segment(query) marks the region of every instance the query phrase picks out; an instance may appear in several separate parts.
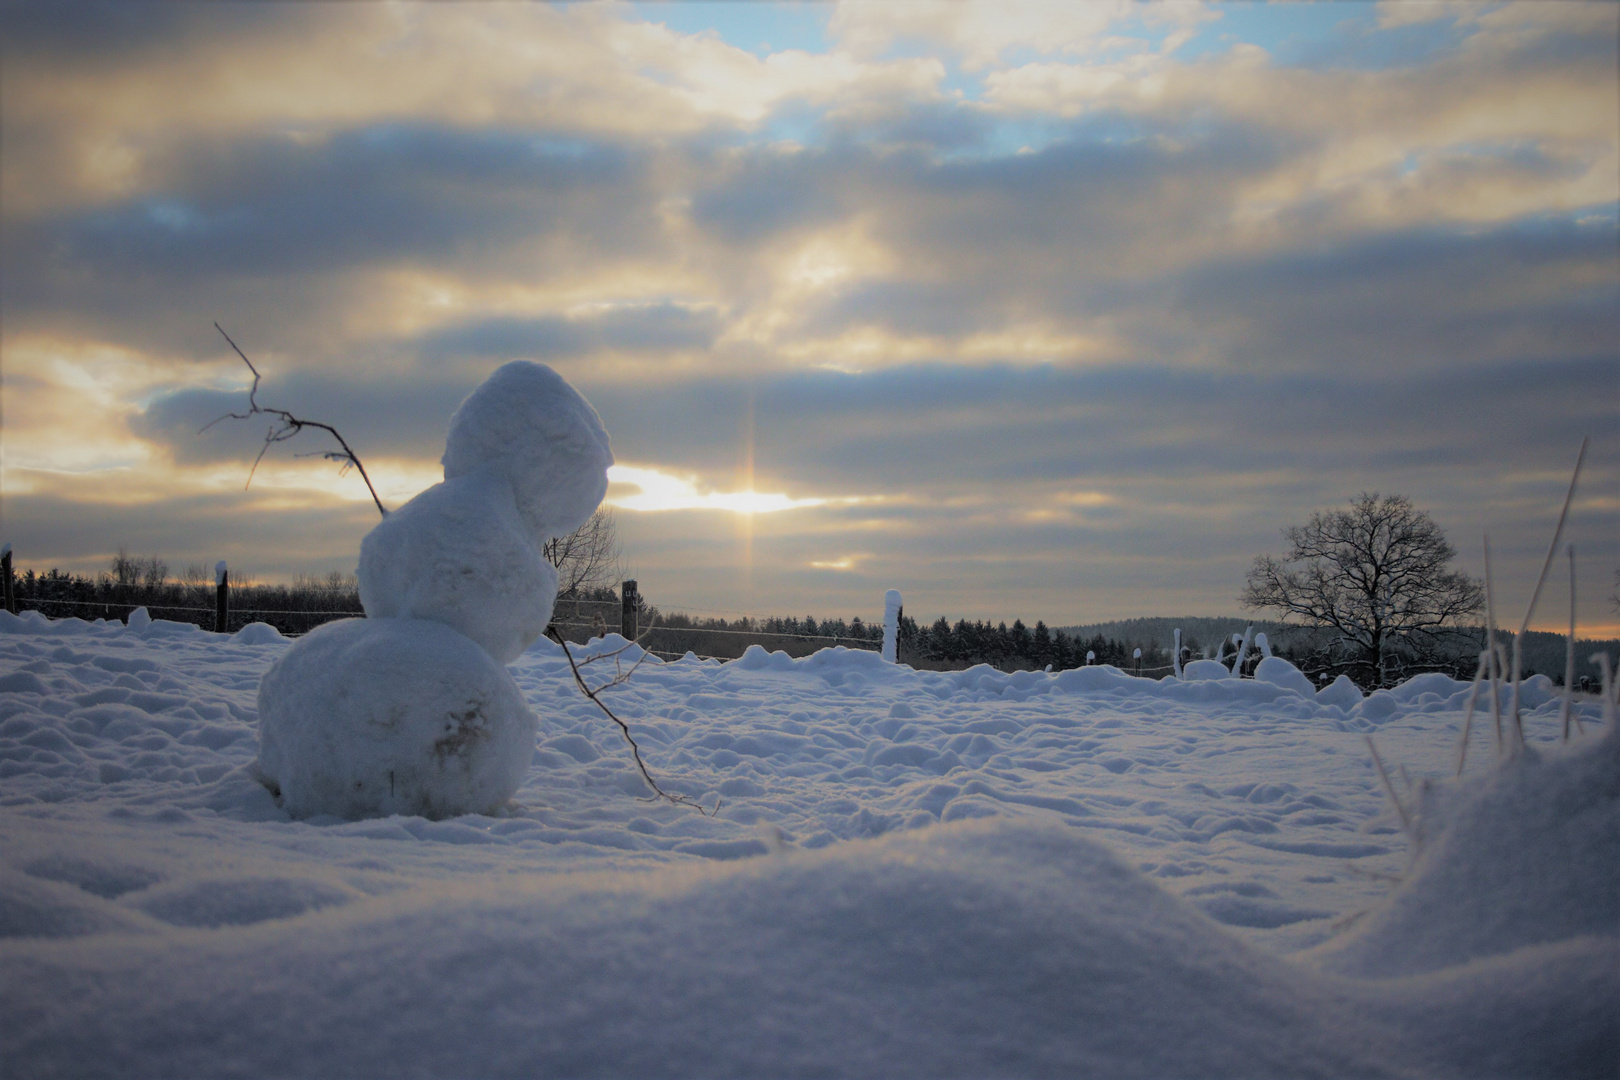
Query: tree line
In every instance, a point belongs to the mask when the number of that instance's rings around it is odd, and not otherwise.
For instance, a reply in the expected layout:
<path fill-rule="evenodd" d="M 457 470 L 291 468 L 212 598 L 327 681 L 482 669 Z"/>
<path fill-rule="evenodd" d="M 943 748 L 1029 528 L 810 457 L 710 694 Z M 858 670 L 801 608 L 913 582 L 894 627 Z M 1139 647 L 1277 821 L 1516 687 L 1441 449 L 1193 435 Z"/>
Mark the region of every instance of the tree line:
<path fill-rule="evenodd" d="M 1090 638 L 1072 637 L 1062 630 L 1052 631 L 1039 619 L 1032 630 L 1019 618 L 1009 627 L 1005 621 L 993 625 L 984 621 L 959 620 L 953 626 L 943 615 L 926 627 L 903 615 L 899 629 L 899 659 L 917 666 L 969 666 L 982 663 L 1006 669 L 1050 669 L 1057 671 L 1094 664 L 1108 664 L 1126 670 L 1170 668 L 1171 656 L 1156 640 L 1137 643 L 1095 635 Z"/>
<path fill-rule="evenodd" d="M 172 577 L 169 565 L 158 556 L 132 556 L 122 549 L 109 560 L 108 570 L 92 575 L 67 573 L 55 568 L 40 572 L 30 568 L 17 575 L 14 586 L 19 608 L 36 610 L 52 618 L 123 619 L 140 606 L 156 618 L 214 628 L 215 585 L 213 571 L 200 563 L 191 564 Z M 300 574 L 289 584 L 262 584 L 232 573 L 229 629 L 235 630 L 250 622 L 267 622 L 285 634 L 301 634 L 330 619 L 362 614 L 355 575 L 335 571 L 323 576 Z"/>

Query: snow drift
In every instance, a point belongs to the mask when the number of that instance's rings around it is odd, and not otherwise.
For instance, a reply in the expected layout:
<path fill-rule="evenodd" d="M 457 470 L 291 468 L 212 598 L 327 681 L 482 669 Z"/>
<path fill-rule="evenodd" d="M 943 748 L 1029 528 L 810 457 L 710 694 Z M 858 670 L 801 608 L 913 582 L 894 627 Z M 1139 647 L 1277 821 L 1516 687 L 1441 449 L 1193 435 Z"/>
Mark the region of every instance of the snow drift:
<path fill-rule="evenodd" d="M 407 811 L 358 821 L 295 817 L 247 772 L 258 746 L 255 687 L 296 645 L 271 634 L 217 635 L 157 619 L 143 628 L 0 614 L 0 1060 L 17 1076 L 1612 1076 L 1620 928 L 1614 922 L 1613 736 L 1592 700 L 1576 703 L 1587 734 L 1566 749 L 1556 700 L 1524 718 L 1530 754 L 1500 766 L 1478 724 L 1462 781 L 1430 780 L 1416 852 L 1396 822 L 1363 741 L 1375 731 L 1381 753 L 1415 778 L 1448 776 L 1454 768 L 1468 685 L 1429 675 L 1369 699 L 1376 717 L 1258 680 L 1143 680 L 1106 666 L 1059 672 L 933 672 L 832 648 L 802 659 L 760 651 L 728 663 L 648 661 L 613 700 L 664 783 L 706 804 L 723 795 L 719 819 L 638 798 L 645 792 L 618 732 L 572 686 L 561 650 L 542 640 L 505 670 L 459 633 L 426 620 L 367 620 L 418 629 L 483 655 L 494 676 L 510 678 L 538 725 L 515 797 L 489 814 L 435 820 Z"/>

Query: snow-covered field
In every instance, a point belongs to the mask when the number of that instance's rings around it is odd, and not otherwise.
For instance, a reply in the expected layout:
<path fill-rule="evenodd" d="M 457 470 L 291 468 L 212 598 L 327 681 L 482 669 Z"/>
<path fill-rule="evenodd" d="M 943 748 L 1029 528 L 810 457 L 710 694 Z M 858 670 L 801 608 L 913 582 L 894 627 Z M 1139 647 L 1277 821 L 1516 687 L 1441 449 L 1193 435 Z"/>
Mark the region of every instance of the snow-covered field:
<path fill-rule="evenodd" d="M 1468 687 L 1437 675 L 1338 706 L 1257 680 L 1145 681 L 1102 667 L 1056 673 L 920 672 L 838 648 L 796 661 L 756 649 L 735 662 L 649 662 L 605 696 L 635 732 L 654 776 L 719 816 L 649 800 L 618 730 L 580 695 L 556 646 L 537 642 L 509 670 L 541 721 L 537 753 L 513 804 L 496 817 L 291 820 L 253 778 L 258 680 L 289 643 L 261 625 L 228 637 L 162 621 L 138 627 L 0 614 L 0 1055 L 6 1077 L 646 1076 L 1616 1076 L 1620 1067 L 1620 748 L 1592 699 L 1578 706 L 1586 734 L 1561 748 L 1557 700 L 1542 681 L 1526 688 L 1528 753 L 1501 766 L 1485 701 L 1475 720 L 1464 782 L 1424 783 L 1453 773 Z M 1418 855 L 1371 763 L 1370 733 L 1422 838 Z"/>

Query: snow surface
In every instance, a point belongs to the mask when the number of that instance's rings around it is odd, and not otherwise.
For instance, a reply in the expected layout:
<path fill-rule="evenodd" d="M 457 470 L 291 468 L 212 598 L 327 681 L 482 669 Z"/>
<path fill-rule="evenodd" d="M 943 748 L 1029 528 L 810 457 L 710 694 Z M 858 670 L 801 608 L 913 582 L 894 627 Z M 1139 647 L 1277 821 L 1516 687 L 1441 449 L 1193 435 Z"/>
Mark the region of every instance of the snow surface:
<path fill-rule="evenodd" d="M 249 773 L 258 745 L 257 685 L 269 667 L 301 646 L 272 633 L 217 635 L 156 619 L 143 628 L 0 614 L 0 1054 L 8 1076 L 1152 1076 L 1612 1076 L 1620 1056 L 1616 740 L 1590 698 L 1576 705 L 1587 735 L 1561 748 L 1557 698 L 1526 714 L 1527 754 L 1501 766 L 1478 714 L 1464 780 L 1450 781 L 1469 687 L 1435 675 L 1347 703 L 1257 680 L 1146 681 L 1105 666 L 1053 673 L 921 672 L 837 648 L 796 660 L 755 648 L 733 663 L 649 661 L 608 695 L 665 787 L 721 808 L 718 818 L 648 800 L 619 732 L 575 689 L 559 649 L 539 641 L 508 675 L 540 725 L 513 805 L 462 818 L 293 819 Z M 1366 752 L 1372 734 L 1423 839 L 1409 843 Z"/>

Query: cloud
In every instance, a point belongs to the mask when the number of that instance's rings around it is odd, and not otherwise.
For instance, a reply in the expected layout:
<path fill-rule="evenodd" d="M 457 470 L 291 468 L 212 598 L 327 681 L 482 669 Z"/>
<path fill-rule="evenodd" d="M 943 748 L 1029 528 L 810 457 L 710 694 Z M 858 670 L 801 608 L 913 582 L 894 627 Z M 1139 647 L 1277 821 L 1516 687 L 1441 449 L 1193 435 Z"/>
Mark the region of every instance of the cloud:
<path fill-rule="evenodd" d="M 692 309 L 666 302 L 618 307 L 566 317 L 480 319 L 430 332 L 417 346 L 425 357 L 467 356 L 549 360 L 606 350 L 629 351 L 705 349 L 712 346 L 721 329 L 720 317 L 711 309 Z"/>
<path fill-rule="evenodd" d="M 1613 526 L 1620 452 L 1612 406 L 1617 315 L 1613 194 L 1620 179 L 1613 6 L 1480 6 L 1404 28 L 1409 8 L 1370 11 L 1286 49 L 1278 35 L 1320 16 L 1270 8 L 841 5 L 825 52 L 754 53 L 608 5 L 11 5 L 0 12 L 7 61 L 0 69 L 0 232 L 6 521 L 31 549 L 87 559 L 122 540 L 181 559 L 235 542 L 248 564 L 294 566 L 293 554 L 248 555 L 260 535 L 324 569 L 347 562 L 368 513 L 363 489 L 325 463 L 291 457 L 320 439 L 277 447 L 242 491 L 263 427 L 246 422 L 196 429 L 244 400 L 243 368 L 209 324 L 218 319 L 266 372 L 262 400 L 339 426 L 396 502 L 431 482 L 453 405 L 502 360 L 527 356 L 556 364 L 603 412 L 620 461 L 666 495 L 662 513 L 622 512 L 628 550 L 673 598 L 842 605 L 906 583 L 926 610 L 1062 618 L 1230 605 L 1247 560 L 1299 516 L 1375 485 L 1431 505 L 1459 538 L 1490 524 L 1506 561 L 1535 562 L 1543 503 L 1559 498 L 1570 432 L 1596 437 L 1583 529 Z M 795 508 L 778 514 L 713 513 L 743 491 L 779 494 Z M 1613 561 L 1614 529 L 1580 537 L 1582 550 Z"/>

